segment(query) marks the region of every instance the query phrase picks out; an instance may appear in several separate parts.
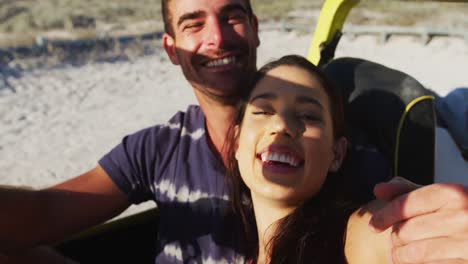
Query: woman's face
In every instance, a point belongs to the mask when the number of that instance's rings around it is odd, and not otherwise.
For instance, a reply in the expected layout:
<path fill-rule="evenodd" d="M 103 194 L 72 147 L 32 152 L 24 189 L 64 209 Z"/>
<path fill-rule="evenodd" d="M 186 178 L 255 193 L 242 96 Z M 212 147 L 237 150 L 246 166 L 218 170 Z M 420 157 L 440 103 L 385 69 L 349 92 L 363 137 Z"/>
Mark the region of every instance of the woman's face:
<path fill-rule="evenodd" d="M 338 169 L 333 133 L 331 112 L 328 97 L 322 86 L 317 79 L 305 70 L 296 66 L 289 66 L 283 65 L 269 71 L 266 76 L 257 83 L 253 90 L 248 103 L 239 133 L 236 157 L 243 180 L 251 191 L 252 196 L 256 195 L 275 200 L 291 205 L 298 205 L 319 191 L 329 171 Z"/>

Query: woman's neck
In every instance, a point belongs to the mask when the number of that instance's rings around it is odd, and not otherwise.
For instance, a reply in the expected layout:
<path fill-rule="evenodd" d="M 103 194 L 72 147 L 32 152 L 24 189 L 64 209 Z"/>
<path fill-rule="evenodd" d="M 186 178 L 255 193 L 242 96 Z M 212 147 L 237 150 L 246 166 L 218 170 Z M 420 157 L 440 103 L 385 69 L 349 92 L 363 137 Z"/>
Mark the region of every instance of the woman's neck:
<path fill-rule="evenodd" d="M 274 201 L 252 193 L 252 199 L 254 210 L 257 227 L 259 245 L 259 249 L 258 254 L 257 263 L 269 263 L 270 261 L 269 243 L 275 235 L 277 231 L 277 225 L 279 220 L 282 219 L 293 212 L 296 207 L 292 207 L 276 201 Z"/>

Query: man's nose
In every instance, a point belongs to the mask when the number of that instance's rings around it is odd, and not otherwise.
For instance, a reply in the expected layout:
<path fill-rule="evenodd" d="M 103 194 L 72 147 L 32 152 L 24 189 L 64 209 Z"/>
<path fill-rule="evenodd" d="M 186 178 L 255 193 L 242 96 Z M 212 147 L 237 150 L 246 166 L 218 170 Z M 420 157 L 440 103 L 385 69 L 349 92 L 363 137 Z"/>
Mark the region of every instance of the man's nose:
<path fill-rule="evenodd" d="M 222 23 L 217 19 L 210 19 L 208 22 L 208 30 L 206 30 L 206 34 L 205 38 L 207 42 L 207 44 L 211 47 L 217 48 L 221 48 L 223 45 L 225 38 L 226 33 L 226 29 Z"/>

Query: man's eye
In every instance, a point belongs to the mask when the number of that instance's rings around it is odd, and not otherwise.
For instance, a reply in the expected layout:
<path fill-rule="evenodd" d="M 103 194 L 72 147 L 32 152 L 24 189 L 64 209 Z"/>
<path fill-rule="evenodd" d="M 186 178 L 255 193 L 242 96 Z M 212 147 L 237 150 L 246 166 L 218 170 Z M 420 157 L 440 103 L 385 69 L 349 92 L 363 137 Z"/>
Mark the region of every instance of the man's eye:
<path fill-rule="evenodd" d="M 244 21 L 244 16 L 242 15 L 230 15 L 228 18 L 228 22 L 232 24 L 235 23 L 242 23 L 240 22 Z"/>
<path fill-rule="evenodd" d="M 227 13 L 225 18 L 228 23 L 232 24 L 241 23 L 246 20 L 247 17 L 245 13 L 240 11 L 235 11 L 237 12 L 232 12 L 228 14 Z"/>
<path fill-rule="evenodd" d="M 192 23 L 188 24 L 184 26 L 184 30 L 189 29 L 189 30 L 191 29 L 195 29 L 201 27 L 202 23 Z"/>

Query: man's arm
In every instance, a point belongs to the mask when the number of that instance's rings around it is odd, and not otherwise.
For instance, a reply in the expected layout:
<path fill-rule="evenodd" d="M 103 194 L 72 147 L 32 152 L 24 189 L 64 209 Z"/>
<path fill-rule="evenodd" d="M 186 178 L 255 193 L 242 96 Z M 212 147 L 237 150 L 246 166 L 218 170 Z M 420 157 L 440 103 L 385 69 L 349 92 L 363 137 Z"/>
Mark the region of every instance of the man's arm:
<path fill-rule="evenodd" d="M 369 224 L 378 232 L 393 226 L 391 243 L 392 251 L 391 255 L 394 264 L 413 263 L 468 263 L 468 189 L 464 186 L 456 184 L 434 184 L 418 188 L 414 185 L 412 191 L 392 198 L 397 192 L 408 188 L 408 183 L 403 183 L 386 183 L 377 185 L 374 191 L 377 197 L 383 198 L 390 193 L 390 202 L 375 212 Z"/>
<path fill-rule="evenodd" d="M 98 166 L 88 172 L 65 182 L 43 190 L 29 190 L 10 187 L 0 187 L 0 252 L 7 253 L 14 253 L 41 244 L 60 240 L 74 233 L 107 220 L 122 212 L 130 205 L 125 194 L 119 189 L 101 167 Z"/>
<path fill-rule="evenodd" d="M 79 264 L 79 263 L 67 257 L 62 255 L 56 251 L 52 248 L 47 246 L 40 246 L 22 252 L 16 255 L 10 255 L 8 256 L 0 254 L 0 264 L 27 264 L 36 263 L 59 264 Z"/>
<path fill-rule="evenodd" d="M 375 200 L 356 211 L 350 218 L 348 223 L 345 250 L 349 263 L 391 263 L 395 264 L 418 263 L 468 263 L 468 201 L 468 191 L 465 186 L 454 184 L 434 184 L 422 187 L 400 178 L 395 178 L 391 182 L 378 184 L 374 190 L 376 197 L 380 200 Z"/>

